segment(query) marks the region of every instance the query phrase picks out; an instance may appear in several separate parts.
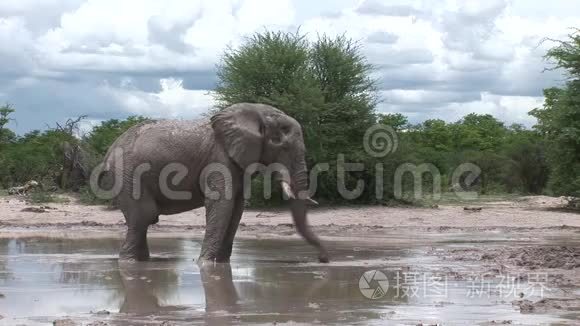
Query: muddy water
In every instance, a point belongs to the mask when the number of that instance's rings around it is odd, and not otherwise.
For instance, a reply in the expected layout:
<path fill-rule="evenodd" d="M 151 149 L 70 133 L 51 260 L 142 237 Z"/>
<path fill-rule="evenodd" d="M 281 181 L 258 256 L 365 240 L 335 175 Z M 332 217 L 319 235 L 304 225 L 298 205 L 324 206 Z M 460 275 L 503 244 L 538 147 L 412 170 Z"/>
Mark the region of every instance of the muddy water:
<path fill-rule="evenodd" d="M 407 324 L 449 322 L 456 324 L 471 324 L 508 321 L 526 324 L 572 322 L 573 316 L 560 315 L 522 314 L 510 303 L 522 293 L 531 301 L 554 289 L 532 287 L 529 282 L 511 282 L 507 279 L 452 278 L 452 273 L 477 270 L 476 263 L 465 264 L 449 263 L 427 253 L 435 247 L 442 248 L 473 240 L 476 247 L 483 244 L 471 235 L 460 235 L 451 240 L 430 239 L 428 244 L 412 241 L 378 245 L 342 242 L 331 243 L 333 262 L 328 265 L 313 263 L 314 256 L 311 249 L 300 240 L 237 240 L 231 264 L 205 264 L 200 267 L 192 260 L 199 254 L 200 242 L 196 240 L 155 238 L 149 242 L 155 257 L 147 263 L 121 264 L 117 261 L 118 239 L 56 239 L 42 238 L 0 239 L 0 324 L 51 324 L 54 320 L 68 318 L 82 324 L 99 321 L 112 325 L 143 324 L 157 325 L 165 321 L 175 324 L 207 323 L 216 324 L 295 322 L 327 324 Z M 513 240 L 490 236 L 485 245 L 496 245 Z M 369 296 L 375 295 L 374 299 L 366 298 L 360 290 L 361 286 Z"/>

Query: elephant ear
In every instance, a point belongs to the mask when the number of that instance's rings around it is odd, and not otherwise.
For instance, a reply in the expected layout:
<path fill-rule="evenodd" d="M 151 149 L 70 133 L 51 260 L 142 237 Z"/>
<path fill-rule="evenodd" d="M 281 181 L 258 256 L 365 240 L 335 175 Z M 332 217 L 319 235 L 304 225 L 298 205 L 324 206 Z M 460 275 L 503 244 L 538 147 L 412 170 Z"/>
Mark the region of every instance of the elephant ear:
<path fill-rule="evenodd" d="M 211 125 L 216 135 L 217 141 L 222 143 L 229 156 L 241 167 L 245 168 L 251 164 L 259 161 L 261 156 L 264 138 L 263 133 L 263 119 L 262 115 L 257 108 L 247 104 L 235 104 L 223 110 L 211 117 Z"/>

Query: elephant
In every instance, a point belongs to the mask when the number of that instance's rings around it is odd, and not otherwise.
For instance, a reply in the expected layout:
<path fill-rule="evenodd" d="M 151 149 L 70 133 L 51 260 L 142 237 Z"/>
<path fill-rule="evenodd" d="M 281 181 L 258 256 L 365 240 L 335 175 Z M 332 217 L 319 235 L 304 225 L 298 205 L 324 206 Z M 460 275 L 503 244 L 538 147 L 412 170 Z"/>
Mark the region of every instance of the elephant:
<path fill-rule="evenodd" d="M 275 181 L 279 182 L 288 201 L 297 232 L 310 244 L 317 249 L 319 262 L 328 262 L 328 253 L 319 239 L 312 231 L 307 221 L 307 207 L 312 200 L 308 194 L 307 171 L 305 160 L 306 151 L 301 126 L 296 120 L 273 106 L 256 103 L 238 103 L 221 110 L 211 117 L 194 120 L 161 120 L 141 123 L 130 128 L 113 143 L 105 156 L 102 169 L 97 178 L 100 187 L 120 187 L 113 197 L 125 217 L 127 228 L 126 237 L 120 251 L 120 259 L 142 261 L 148 259 L 150 254 L 147 242 L 147 231 L 149 226 L 158 222 L 160 216 L 180 213 L 204 206 L 206 210 L 206 228 L 199 260 L 229 263 L 235 235 L 244 209 L 245 174 L 253 167 L 277 165 L 284 168 L 273 174 Z M 165 182 L 173 174 L 171 186 Z"/>

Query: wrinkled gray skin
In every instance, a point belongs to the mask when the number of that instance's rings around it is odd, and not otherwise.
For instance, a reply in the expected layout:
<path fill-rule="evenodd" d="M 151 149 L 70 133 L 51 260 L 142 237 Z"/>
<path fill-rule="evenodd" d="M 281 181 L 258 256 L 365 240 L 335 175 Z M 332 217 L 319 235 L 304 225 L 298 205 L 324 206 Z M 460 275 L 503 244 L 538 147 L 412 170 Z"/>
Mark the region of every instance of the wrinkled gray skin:
<path fill-rule="evenodd" d="M 142 261 L 149 258 L 147 239 L 148 226 L 158 222 L 159 215 L 175 214 L 206 206 L 206 231 L 199 259 L 220 262 L 229 262 L 234 239 L 244 207 L 243 190 L 244 169 L 253 163 L 271 164 L 280 163 L 288 168 L 288 177 L 278 174 L 278 181 L 286 181 L 296 198 L 290 200 L 290 208 L 298 233 L 309 243 L 318 249 L 320 262 L 328 262 L 326 251 L 307 223 L 307 197 L 297 195 L 307 189 L 307 174 L 305 160 L 305 148 L 301 128 L 297 121 L 270 105 L 240 103 L 224 109 L 211 118 L 194 121 L 161 121 L 138 125 L 130 129 L 116 140 L 105 157 L 105 177 L 110 178 L 114 175 L 123 175 L 122 190 L 116 199 L 126 219 L 127 233 L 119 255 L 121 259 Z M 191 198 L 178 200 L 167 198 L 160 189 L 160 172 L 169 163 L 180 163 L 188 168 L 187 176 L 177 184 L 173 183 L 174 174 L 169 174 L 169 182 L 165 182 L 171 190 L 191 192 Z M 231 170 L 232 182 L 227 183 L 221 173 L 202 173 L 203 169 L 211 163 L 219 163 Z M 151 163 L 151 169 L 138 178 L 134 178 L 136 167 L 143 163 Z M 133 194 L 135 179 L 141 180 L 141 196 L 137 199 Z M 221 195 L 219 199 L 205 197 L 207 190 L 218 191 Z M 114 153 L 116 149 L 123 149 L 123 164 L 118 164 L 120 160 Z M 228 199 L 225 195 L 227 190 L 234 194 Z M 234 189 L 227 189 L 228 184 Z"/>

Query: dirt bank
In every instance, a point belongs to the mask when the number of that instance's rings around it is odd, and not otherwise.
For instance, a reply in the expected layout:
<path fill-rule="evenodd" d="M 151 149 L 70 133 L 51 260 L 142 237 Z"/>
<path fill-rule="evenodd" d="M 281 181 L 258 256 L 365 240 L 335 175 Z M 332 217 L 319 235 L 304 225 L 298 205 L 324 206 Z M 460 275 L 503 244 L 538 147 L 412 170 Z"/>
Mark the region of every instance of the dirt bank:
<path fill-rule="evenodd" d="M 477 228 L 484 229 L 507 228 L 536 228 L 567 227 L 580 228 L 580 215 L 562 210 L 564 203 L 560 198 L 537 196 L 535 197 L 523 197 L 516 200 L 506 201 L 478 202 L 468 206 L 482 207 L 482 210 L 465 210 L 466 205 L 440 205 L 436 208 L 400 208 L 376 206 L 350 207 L 321 207 L 312 209 L 309 214 L 309 221 L 314 226 L 326 225 L 395 228 L 399 227 L 443 229 L 448 228 Z M 56 226 L 60 227 L 75 226 L 88 228 L 95 227 L 116 227 L 124 225 L 124 220 L 120 211 L 100 206 L 87 206 L 78 204 L 73 199 L 68 203 L 54 203 L 43 205 L 29 205 L 22 197 L 0 197 L 0 227 L 45 227 Z M 246 210 L 241 221 L 247 226 L 284 226 L 292 222 L 288 210 L 281 209 L 277 210 Z M 168 216 L 162 216 L 157 227 L 199 228 L 205 225 L 204 209 L 200 208 L 189 212 Z"/>

